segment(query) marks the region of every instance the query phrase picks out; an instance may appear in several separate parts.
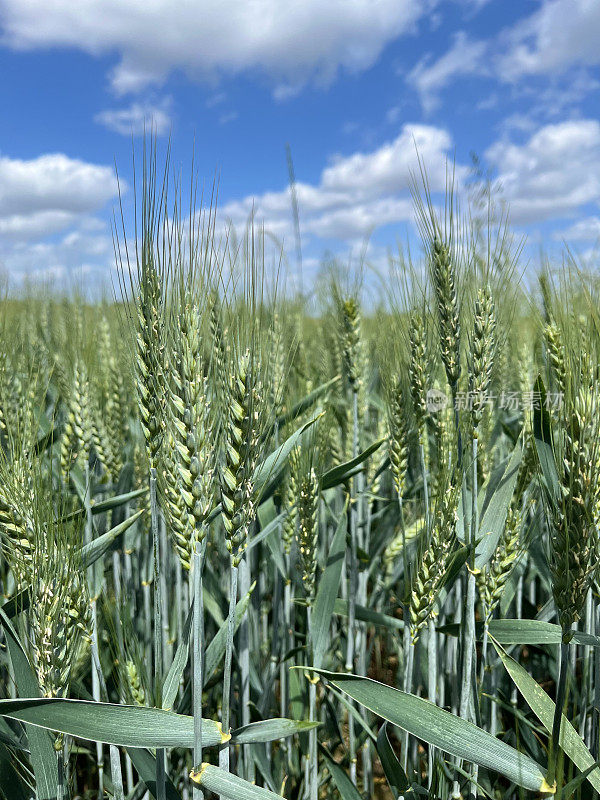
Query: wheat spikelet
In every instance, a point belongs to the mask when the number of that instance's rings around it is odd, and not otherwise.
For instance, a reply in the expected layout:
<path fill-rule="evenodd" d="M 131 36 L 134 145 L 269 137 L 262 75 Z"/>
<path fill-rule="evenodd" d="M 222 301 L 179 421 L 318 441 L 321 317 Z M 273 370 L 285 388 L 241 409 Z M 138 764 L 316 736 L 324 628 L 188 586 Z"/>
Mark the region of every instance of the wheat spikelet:
<path fill-rule="evenodd" d="M 286 514 L 282 528 L 282 538 L 285 555 L 289 556 L 294 538 L 296 533 L 297 521 L 297 508 L 296 501 L 298 494 L 299 447 L 295 447 L 291 452 L 288 459 L 289 465 L 286 478 L 283 498 Z"/>
<path fill-rule="evenodd" d="M 102 313 L 97 325 L 97 361 L 95 365 L 94 383 L 96 384 L 99 405 L 102 410 L 105 409 L 110 390 L 110 361 L 114 360 L 113 351 L 111 329 L 106 314 Z"/>
<path fill-rule="evenodd" d="M 122 373 L 115 358 L 111 356 L 108 363 L 108 389 L 103 417 L 106 439 L 109 443 L 110 452 L 112 459 L 112 473 L 115 480 L 123 469 L 123 450 L 128 438 L 128 422 L 130 411 L 125 383 Z"/>
<path fill-rule="evenodd" d="M 227 548 L 231 555 L 234 566 L 238 565 L 245 549 L 250 525 L 255 515 L 253 473 L 258 453 L 259 437 L 258 424 L 259 414 L 257 410 L 261 401 L 261 389 L 257 373 L 255 360 L 248 349 L 237 358 L 229 386 L 225 427 L 225 453 L 220 475 L 220 485 L 222 512 Z"/>
<path fill-rule="evenodd" d="M 298 525 L 297 529 L 298 545 L 302 569 L 302 578 L 307 597 L 311 600 L 314 598 L 317 558 L 318 525 L 317 516 L 319 489 L 317 477 L 312 466 L 300 481 L 298 489 L 297 509 Z"/>
<path fill-rule="evenodd" d="M 546 346 L 546 351 L 551 374 L 556 391 L 564 396 L 567 390 L 567 378 L 566 355 L 562 336 L 559 327 L 553 322 L 549 322 L 544 329 L 544 338 Z"/>
<path fill-rule="evenodd" d="M 451 458 L 456 449 L 456 430 L 453 418 L 453 409 L 449 403 L 434 413 L 429 413 L 428 422 L 432 429 L 435 452 L 435 468 L 433 469 L 432 492 L 433 497 L 437 498 L 444 488 L 444 483 L 451 465 Z M 434 388 L 439 390 L 439 386 L 436 381 Z"/>
<path fill-rule="evenodd" d="M 513 500 L 513 504 L 518 507 L 521 503 L 526 491 L 534 476 L 537 463 L 537 457 L 535 441 L 533 436 L 531 430 L 527 430 L 525 436 L 524 448 L 517 476 Z"/>
<path fill-rule="evenodd" d="M 33 536 L 33 523 L 30 498 L 31 484 L 28 465 L 20 460 L 13 460 L 10 465 L 4 462 L 0 469 L 0 537 L 4 554 L 10 563 L 19 562 L 30 564 L 33 556 L 34 547 Z"/>
<path fill-rule="evenodd" d="M 385 463 L 388 457 L 388 453 L 386 447 L 381 447 L 377 452 L 375 458 L 370 459 L 367 466 L 367 486 L 371 486 L 371 491 L 375 496 L 379 495 L 384 474 Z M 385 440 L 388 434 L 386 417 L 383 413 L 379 413 L 377 421 L 376 440 Z M 319 452 L 325 452 L 327 451 L 319 448 Z"/>
<path fill-rule="evenodd" d="M 231 358 L 230 346 L 227 338 L 228 331 L 223 322 L 223 310 L 218 293 L 214 291 L 210 305 L 209 320 L 211 342 L 213 373 L 215 377 L 215 390 L 220 403 L 227 397 L 228 383 L 227 378 L 229 365 Z"/>
<path fill-rule="evenodd" d="M 420 442 L 424 444 L 426 419 L 427 415 L 425 366 L 426 350 L 426 341 L 425 328 L 422 314 L 413 311 L 409 319 L 409 341 L 410 345 L 409 378 L 410 390 L 415 418 Z"/>
<path fill-rule="evenodd" d="M 454 393 L 457 387 L 460 374 L 460 322 L 455 269 L 450 249 L 435 235 L 430 254 L 430 266 L 437 306 L 440 335 L 440 352 L 449 385 Z"/>
<path fill-rule="evenodd" d="M 383 562 L 386 567 L 386 574 L 390 574 L 402 556 L 404 546 L 409 544 L 423 533 L 424 529 L 424 518 L 419 518 L 403 530 L 399 529 L 395 536 L 385 549 L 383 556 Z"/>
<path fill-rule="evenodd" d="M 430 537 L 424 548 L 415 572 L 410 597 L 410 618 L 412 640 L 417 641 L 421 629 L 435 612 L 435 605 L 454 545 L 456 534 L 455 530 L 457 518 L 458 487 L 454 482 L 450 482 L 438 501 Z"/>
<path fill-rule="evenodd" d="M 476 577 L 479 593 L 484 605 L 487 621 L 491 619 L 497 606 L 501 599 L 506 583 L 523 552 L 523 543 L 520 538 L 523 519 L 523 514 L 520 509 L 511 504 L 500 540 L 491 560 Z"/>
<path fill-rule="evenodd" d="M 517 363 L 517 383 L 519 392 L 522 398 L 531 389 L 532 383 L 532 359 L 531 348 L 527 342 L 522 342 L 517 349 L 518 356 Z"/>
<path fill-rule="evenodd" d="M 31 648 L 31 659 L 44 697 L 64 696 L 68 689 L 73 669 L 79 660 L 82 647 L 89 643 L 92 628 L 90 599 L 81 560 L 82 530 L 60 520 L 65 518 L 61 504 L 57 510 L 53 506 L 50 481 L 45 478 L 36 466 L 32 466 L 29 488 L 29 506 L 31 517 L 31 553 L 14 552 L 10 559 L 18 586 L 26 587 L 29 595 L 29 609 L 27 617 L 28 638 Z"/>
<path fill-rule="evenodd" d="M 167 485 L 166 493 L 168 510 L 173 521 L 172 529 L 174 544 L 184 568 L 190 569 L 191 559 L 196 542 L 202 541 L 206 534 L 205 522 L 215 503 L 215 471 L 216 443 L 211 435 L 212 419 L 207 376 L 204 376 L 201 320 L 194 293 L 186 286 L 182 291 L 176 329 L 171 336 L 171 360 L 173 364 L 168 409 L 169 428 L 165 440 L 163 478 Z"/>
<path fill-rule="evenodd" d="M 130 659 L 125 662 L 125 670 L 129 692 L 135 705 L 140 706 L 144 706 L 146 702 L 146 693 L 136 663 Z"/>
<path fill-rule="evenodd" d="M 270 391 L 270 395 L 275 415 L 278 416 L 282 413 L 284 406 L 284 396 L 285 382 L 287 370 L 283 324 L 279 314 L 276 311 L 273 316 L 270 360 L 272 367 L 271 372 Z"/>
<path fill-rule="evenodd" d="M 342 345 L 343 363 L 345 375 L 350 388 L 354 392 L 358 392 L 359 388 L 361 358 L 360 356 L 361 334 L 360 311 L 356 298 L 350 297 L 340 302 L 340 336 Z"/>
<path fill-rule="evenodd" d="M 542 297 L 542 304 L 545 324 L 550 323 L 553 318 L 553 308 L 551 287 L 547 272 L 544 270 L 538 276 L 539 285 Z"/>
<path fill-rule="evenodd" d="M 74 462 L 81 455 L 84 461 L 89 460 L 92 443 L 92 432 L 93 428 L 91 418 L 89 381 L 86 367 L 80 359 L 75 363 L 72 388 L 60 449 L 60 460 L 63 477 L 67 477 Z"/>
<path fill-rule="evenodd" d="M 409 432 L 405 396 L 401 380 L 397 379 L 389 393 L 388 404 L 388 449 L 392 474 L 394 483 L 394 487 L 399 498 L 403 496 L 408 465 L 409 447 Z"/>
<path fill-rule="evenodd" d="M 163 374 L 164 370 L 163 297 L 160 280 L 152 255 L 152 242 L 147 242 L 142 255 L 140 291 L 136 299 L 137 330 L 136 335 L 136 387 L 140 420 L 145 440 L 150 468 L 157 468 L 163 426 L 163 416 L 165 403 Z"/>
<path fill-rule="evenodd" d="M 491 293 L 487 287 L 482 287 L 478 291 L 474 307 L 473 331 L 470 350 L 471 354 L 469 376 L 470 390 L 473 398 L 472 411 L 472 424 L 475 437 L 487 404 L 486 398 L 491 382 L 496 342 L 496 314 L 494 301 Z"/>
<path fill-rule="evenodd" d="M 598 469 L 597 448 L 600 434 L 597 402 L 598 386 L 595 381 L 591 387 L 582 385 L 570 404 L 562 437 L 562 462 L 558 472 L 563 496 L 550 505 L 551 523 L 550 539 L 552 556 L 551 565 L 554 598 L 563 630 L 570 630 L 573 623 L 579 619 L 593 572 L 596 567 L 596 533 L 594 518 L 600 493 L 600 475 Z"/>
<path fill-rule="evenodd" d="M 169 426 L 169 430 L 166 431 L 161 449 L 161 462 L 162 466 L 159 483 L 162 496 L 162 504 L 168 520 L 170 532 L 176 552 L 184 569 L 189 570 L 191 565 L 192 546 L 195 540 L 194 526 L 183 493 L 180 489 L 181 485 L 179 470 L 180 461 L 177 449 L 177 442 L 173 434 L 174 426 Z"/>
<path fill-rule="evenodd" d="M 54 697 L 63 695 L 69 685 L 72 667 L 78 656 L 78 648 L 83 638 L 89 641 L 92 627 L 90 609 L 85 582 L 78 573 L 69 574 L 66 570 L 61 573 L 35 582 L 33 591 L 35 602 L 30 606 L 29 621 L 31 632 L 33 659 L 39 684 L 45 697 Z"/>
<path fill-rule="evenodd" d="M 104 422 L 104 418 L 99 408 L 98 403 L 91 403 L 90 421 L 92 436 L 93 449 L 104 470 L 105 476 L 107 480 L 115 480 L 118 476 L 120 469 L 118 460 L 112 449 L 112 441 L 107 432 Z"/>

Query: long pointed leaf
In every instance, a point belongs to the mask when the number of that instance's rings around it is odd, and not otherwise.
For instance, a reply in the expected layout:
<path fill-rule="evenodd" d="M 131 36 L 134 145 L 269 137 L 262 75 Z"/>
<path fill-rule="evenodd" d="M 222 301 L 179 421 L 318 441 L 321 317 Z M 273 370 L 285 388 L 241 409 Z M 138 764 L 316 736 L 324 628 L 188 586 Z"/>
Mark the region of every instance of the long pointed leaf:
<path fill-rule="evenodd" d="M 191 607 L 187 615 L 182 632 L 181 639 L 172 662 L 171 666 L 163 684 L 161 696 L 162 696 L 162 708 L 169 711 L 173 706 L 179 687 L 181 678 L 189 657 L 189 651 L 191 627 L 193 619 L 193 600 Z"/>
<path fill-rule="evenodd" d="M 0 743 L 0 796 L 9 800 L 29 800 L 32 791 L 27 788 L 17 770 L 11 756 L 10 752 L 5 745 Z"/>
<path fill-rule="evenodd" d="M 368 447 L 354 458 L 331 469 L 322 475 L 320 479 L 321 490 L 324 491 L 339 485 L 346 481 L 362 469 L 361 465 L 387 440 L 383 438 L 374 442 Z"/>
<path fill-rule="evenodd" d="M 284 468 L 290 453 L 298 442 L 305 431 L 310 427 L 322 416 L 323 412 L 317 412 L 305 423 L 289 436 L 287 440 L 272 452 L 254 472 L 253 481 L 256 492 L 260 495 L 267 493 L 265 490 L 268 484 L 273 484 L 277 479 Z"/>
<path fill-rule="evenodd" d="M 560 644 L 562 640 L 562 628 L 558 625 L 537 620 L 501 619 L 491 620 L 489 627 L 489 634 L 503 645 L 538 644 Z M 572 641 L 577 644 L 595 647 L 600 647 L 600 637 L 578 631 L 573 634 Z"/>
<path fill-rule="evenodd" d="M 328 770 L 333 780 L 342 800 L 362 800 L 362 797 L 347 775 L 345 770 L 336 762 L 324 748 L 321 748 Z"/>
<path fill-rule="evenodd" d="M 125 520 L 91 542 L 84 546 L 81 550 L 82 568 L 87 568 L 91 566 L 100 558 L 104 555 L 118 536 L 126 532 L 143 514 L 145 510 L 141 509 Z"/>
<path fill-rule="evenodd" d="M 398 619 L 377 611 L 370 609 L 356 603 L 355 610 L 357 619 L 379 627 L 387 628 L 389 630 L 404 630 L 404 623 L 402 619 Z M 334 613 L 338 615 L 347 617 L 349 613 L 348 606 L 348 601 L 340 598 L 335 600 L 334 609 Z"/>
<path fill-rule="evenodd" d="M 58 698 L 30 698 L 14 700 L 0 700 L 0 715 L 53 731 L 58 731 L 78 738 L 126 747 L 153 748 L 178 747 L 191 748 L 194 742 L 194 717 L 181 715 L 160 709 Z M 220 723 L 203 718 L 203 743 L 207 746 L 219 745 L 230 738 L 222 733 Z"/>
<path fill-rule="evenodd" d="M 545 785 L 545 770 L 530 757 L 521 753 L 473 724 L 446 711 L 425 700 L 369 679 L 347 674 L 315 670 L 339 689 L 376 714 L 424 741 L 450 754 L 504 775 L 516 784 L 532 791 L 540 791 Z"/>
<path fill-rule="evenodd" d="M 552 732 L 555 704 L 538 683 L 528 674 L 526 670 L 494 643 L 497 651 L 508 673 L 533 712 L 544 726 L 548 732 Z M 595 760 L 579 735 L 563 713 L 559 742 L 565 753 L 583 773 L 595 764 Z M 587 774 L 587 778 L 596 790 L 600 791 L 600 768 L 596 768 Z"/>
<path fill-rule="evenodd" d="M 232 732 L 231 741 L 240 744 L 263 743 L 283 739 L 298 733 L 305 733 L 312 729 L 320 726 L 320 722 L 312 722 L 304 720 L 299 721 L 283 718 L 272 718 L 274 719 L 263 720 L 249 724 Z"/>
<path fill-rule="evenodd" d="M 378 733 L 376 749 L 384 771 L 387 780 L 391 790 L 396 798 L 403 792 L 409 788 L 409 781 L 390 743 L 387 730 L 388 723 L 384 722 Z"/>
<path fill-rule="evenodd" d="M 481 519 L 478 536 L 479 542 L 476 548 L 476 557 L 475 562 L 476 568 L 481 569 L 490 559 L 495 551 L 504 527 L 509 506 L 513 496 L 522 456 L 522 447 L 520 441 L 517 441 L 505 470 L 489 501 Z"/>
<path fill-rule="evenodd" d="M 96 515 L 118 508 L 135 499 L 142 496 L 148 492 L 146 487 L 99 501 L 92 500 L 91 507 L 92 514 Z M 65 519 L 66 521 L 81 517 L 85 515 L 85 510 L 81 508 L 68 515 Z M 85 493 L 85 488 L 82 483 L 80 490 L 83 496 Z M 75 466 L 72 472 L 72 476 L 78 468 Z"/>

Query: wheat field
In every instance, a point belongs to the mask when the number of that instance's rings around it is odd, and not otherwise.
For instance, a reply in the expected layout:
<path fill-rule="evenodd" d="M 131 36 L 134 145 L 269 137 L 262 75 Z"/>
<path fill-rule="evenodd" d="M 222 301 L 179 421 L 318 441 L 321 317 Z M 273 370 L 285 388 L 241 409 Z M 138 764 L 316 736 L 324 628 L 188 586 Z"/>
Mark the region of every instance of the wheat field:
<path fill-rule="evenodd" d="M 117 283 L 114 299 L 96 303 L 33 291 L 1 299 L 0 422 L 1 649 L 0 654 L 0 796 L 6 800 L 88 798 L 195 800 L 217 796 L 228 800 L 357 798 L 593 798 L 600 792 L 600 595 L 599 281 L 569 262 L 557 273 L 544 267 L 525 290 L 521 254 L 503 219 L 484 227 L 460 214 L 451 190 L 440 210 L 422 185 L 413 196 L 423 249 L 419 257 L 393 256 L 380 303 L 375 303 L 342 265 L 327 271 L 316 300 L 287 291 L 267 264 L 261 234 L 251 228 L 242 239 L 217 235 L 214 208 L 183 212 L 179 198 L 171 200 L 155 163 L 148 159 L 139 200 L 139 229 L 130 241 L 116 233 Z"/>

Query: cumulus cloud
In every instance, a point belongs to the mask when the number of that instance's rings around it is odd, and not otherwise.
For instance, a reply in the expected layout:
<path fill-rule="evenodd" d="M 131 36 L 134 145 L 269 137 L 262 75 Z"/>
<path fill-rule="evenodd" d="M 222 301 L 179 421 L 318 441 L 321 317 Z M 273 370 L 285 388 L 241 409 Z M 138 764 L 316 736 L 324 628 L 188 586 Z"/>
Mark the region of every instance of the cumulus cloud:
<path fill-rule="evenodd" d="M 538 11 L 519 22 L 502 37 L 505 53 L 499 60 L 499 75 L 506 79 L 515 80 L 525 75 L 559 73 L 575 65 L 592 65 L 600 63 L 600 50 L 597 45 L 600 34 L 600 4 L 595 0 L 546 0 Z"/>
<path fill-rule="evenodd" d="M 407 82 L 418 91 L 424 111 L 429 114 L 439 104 L 439 93 L 452 81 L 457 77 L 476 74 L 486 74 L 487 70 L 484 61 L 487 45 L 482 41 L 471 41 L 464 31 L 460 31 L 455 35 L 453 44 L 448 51 L 437 60 L 432 60 L 431 54 L 423 58 L 407 75 Z"/>
<path fill-rule="evenodd" d="M 282 3 L 277 0 L 223 0 L 219 3 L 202 0 L 192 4 L 187 0 L 155 0 L 150 4 L 137 0 L 60 0 L 0 0 L 4 44 L 21 49 L 54 46 L 71 46 L 96 55 L 118 51 L 121 59 L 112 76 L 113 87 L 119 92 L 135 91 L 164 79 L 171 70 L 179 68 L 196 77 L 210 77 L 220 73 L 236 74 L 249 69 L 266 74 L 278 84 L 295 86 L 307 80 L 330 81 L 339 69 L 358 71 L 371 67 L 389 42 L 413 30 L 416 22 L 432 5 L 418 0 L 343 0 L 306 0 L 300 3 Z"/>
<path fill-rule="evenodd" d="M 16 214 L 0 216 L 0 236 L 17 240 L 24 240 L 37 239 L 64 230 L 75 222 L 77 217 L 73 212 L 54 210 L 47 210 L 24 214 Z"/>
<path fill-rule="evenodd" d="M 561 241 L 573 242 L 590 241 L 600 241 L 600 216 L 590 216 L 582 219 L 565 229 L 555 234 L 554 238 Z"/>
<path fill-rule="evenodd" d="M 496 169 L 504 198 L 510 203 L 511 219 L 518 224 L 523 224 L 568 216 L 587 204 L 600 201 L 600 123 L 596 120 L 577 120 L 541 127 L 524 144 L 515 144 L 507 140 L 498 141 L 487 150 L 486 159 Z"/>
<path fill-rule="evenodd" d="M 170 111 L 172 103 L 171 99 L 167 98 L 158 104 L 135 102 L 124 108 L 114 108 L 101 111 L 93 118 L 96 122 L 117 133 L 129 136 L 137 136 L 142 135 L 146 132 L 151 132 L 155 135 L 160 136 L 165 135 L 169 131 L 171 124 Z"/>
<path fill-rule="evenodd" d="M 412 205 L 409 192 L 411 176 L 419 171 L 418 156 L 426 167 L 430 187 L 433 192 L 444 191 L 446 184 L 446 165 L 451 159 L 452 140 L 445 130 L 432 126 L 406 124 L 395 139 L 370 152 L 359 152 L 345 157 L 337 156 L 322 170 L 319 182 L 315 184 L 298 183 L 296 188 L 303 233 L 327 239 L 351 240 L 366 236 L 383 225 L 409 221 L 412 217 Z M 288 241 L 292 235 L 291 220 L 291 206 L 289 188 L 228 203 L 221 209 L 221 214 L 238 226 L 244 224 L 252 213 L 257 220 L 264 220 L 266 228 L 275 235 Z M 459 166 L 455 175 L 459 181 L 466 175 L 465 169 Z"/>
<path fill-rule="evenodd" d="M 41 282 L 51 280 L 54 285 L 72 286 L 73 282 L 83 279 L 96 278 L 100 284 L 106 284 L 106 279 L 113 261 L 112 238 L 106 233 L 92 233 L 84 228 L 72 230 L 53 241 L 15 242 L 8 246 L 4 242 L 0 247 L 0 265 L 8 274 L 12 285 L 20 285 L 26 278 Z"/>
<path fill-rule="evenodd" d="M 109 167 L 91 164 L 80 160 L 70 158 L 63 154 L 56 153 L 43 155 L 31 160 L 23 160 L 0 156 L 0 218 L 31 215 L 40 212 L 65 212 L 73 214 L 87 213 L 98 209 L 117 193 L 117 182 L 113 170 Z M 56 223 L 56 216 L 47 215 L 47 219 L 53 228 Z"/>
<path fill-rule="evenodd" d="M 500 83 L 516 86 L 519 93 L 529 98 L 532 107 L 530 116 L 537 120 L 547 120 L 558 117 L 566 107 L 571 107 L 597 88 L 597 82 L 590 74 L 590 67 L 600 64 L 600 50 L 597 45 L 600 35 L 600 3 L 596 0 L 541 0 L 537 12 L 524 15 L 516 22 L 489 39 L 472 40 L 462 31 L 457 32 L 449 50 L 437 59 L 430 53 L 420 60 L 406 76 L 406 80 L 419 94 L 422 106 L 426 113 L 433 111 L 439 103 L 442 90 L 458 78 L 474 75 L 484 75 L 492 77 Z M 526 79 L 539 76 L 549 84 L 547 89 L 529 85 Z M 455 0 L 468 7 L 470 0 Z"/>
<path fill-rule="evenodd" d="M 106 267 L 112 253 L 112 241 L 104 222 L 93 215 L 117 195 L 117 181 L 111 168 L 70 158 L 63 153 L 43 155 L 29 160 L 13 159 L 6 156 L 0 157 L 0 264 L 17 281 L 25 275 L 66 275 L 86 264 Z"/>
<path fill-rule="evenodd" d="M 105 225 L 97 215 L 102 206 L 116 194 L 117 186 L 112 170 L 54 154 L 27 161 L 0 158 L 0 233 L 4 233 L 0 247 L 0 262 L 15 276 L 29 274 L 80 275 L 83 268 L 90 276 L 99 271 L 107 275 L 113 260 L 112 243 Z M 321 253 L 325 241 L 343 241 L 345 246 L 359 241 L 381 226 L 409 221 L 413 215 L 409 191 L 411 176 L 419 171 L 418 156 L 426 167 L 432 192 L 443 191 L 446 183 L 446 163 L 452 161 L 452 139 L 445 130 L 429 125 L 406 124 L 395 138 L 370 151 L 335 156 L 325 165 L 317 182 L 296 184 L 304 241 L 316 241 L 315 250 Z M 230 201 L 220 208 L 220 217 L 241 229 L 253 213 L 257 223 L 263 222 L 268 231 L 288 245 L 294 240 L 289 186 L 278 190 Z M 460 179 L 466 172 L 460 166 L 457 172 Z"/>

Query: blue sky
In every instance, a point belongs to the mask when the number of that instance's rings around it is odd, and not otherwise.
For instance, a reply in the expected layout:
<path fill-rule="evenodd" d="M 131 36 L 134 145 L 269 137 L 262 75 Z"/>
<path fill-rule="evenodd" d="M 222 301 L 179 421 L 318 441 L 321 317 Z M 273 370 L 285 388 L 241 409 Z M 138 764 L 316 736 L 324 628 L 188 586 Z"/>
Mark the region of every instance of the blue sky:
<path fill-rule="evenodd" d="M 564 242 L 583 258 L 590 258 L 600 237 L 600 1 L 591 0 L 251 0 L 0 0 L 0 265 L 16 287 L 28 276 L 53 279 L 57 285 L 79 280 L 109 286 L 115 275 L 110 223 L 117 200 L 115 162 L 122 181 L 126 214 L 132 208 L 132 144 L 139 154 L 144 125 L 154 125 L 162 152 L 171 136 L 173 163 L 188 173 L 194 140 L 196 168 L 208 185 L 218 173 L 221 217 L 242 228 L 252 210 L 292 253 L 293 239 L 285 148 L 289 141 L 295 166 L 306 276 L 309 281 L 327 251 L 346 259 L 369 239 L 367 258 L 376 268 L 384 265 L 388 249 L 414 232 L 409 187 L 418 148 L 434 191 L 443 190 L 447 162 L 455 160 L 458 189 L 465 194 L 473 151 L 478 154 L 509 208 L 514 229 L 527 237 L 526 255 L 535 260 L 541 244 L 557 259 Z"/>

